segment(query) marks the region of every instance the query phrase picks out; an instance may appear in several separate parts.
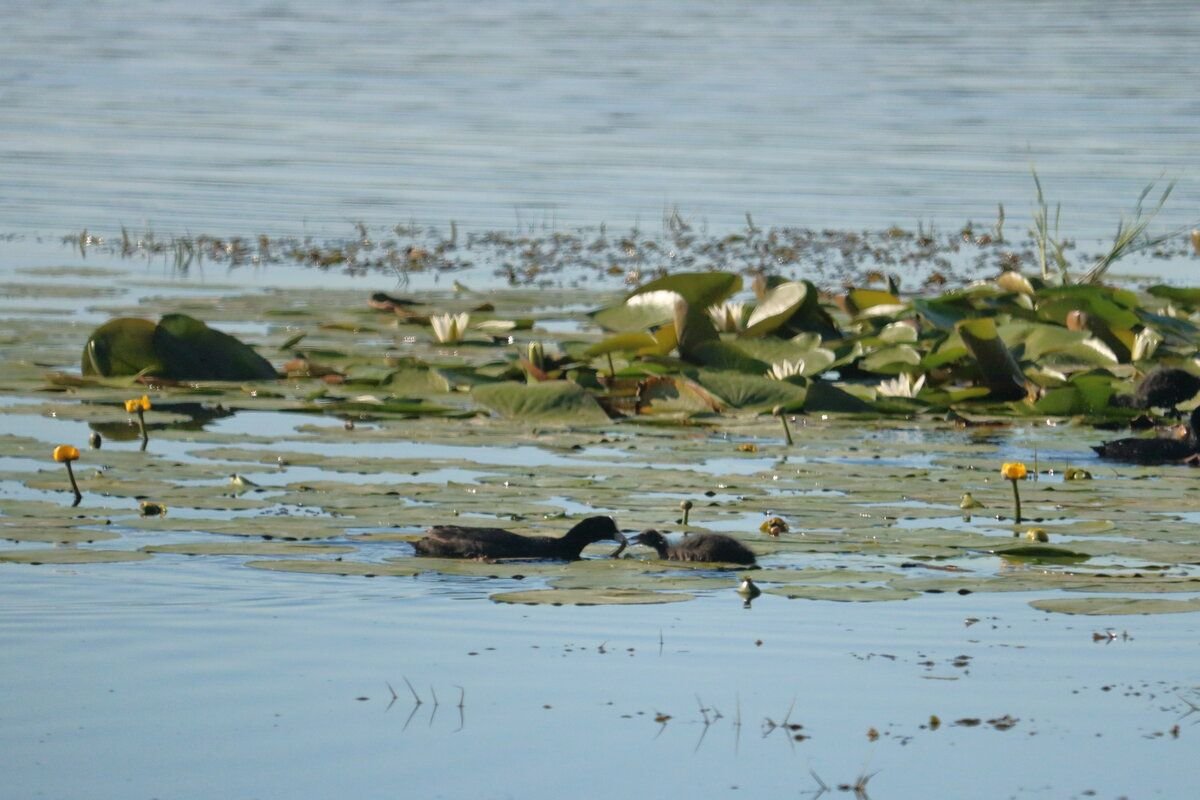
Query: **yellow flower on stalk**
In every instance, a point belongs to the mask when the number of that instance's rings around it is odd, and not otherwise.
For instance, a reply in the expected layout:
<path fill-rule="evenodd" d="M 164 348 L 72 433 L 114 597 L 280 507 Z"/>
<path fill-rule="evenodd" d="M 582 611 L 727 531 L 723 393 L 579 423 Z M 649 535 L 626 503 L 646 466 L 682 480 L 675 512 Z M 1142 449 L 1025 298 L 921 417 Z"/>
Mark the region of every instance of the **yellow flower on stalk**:
<path fill-rule="evenodd" d="M 80 459 L 80 453 L 76 447 L 68 445 L 59 445 L 54 448 L 53 453 L 53 460 L 57 463 L 63 463 Z"/>
<path fill-rule="evenodd" d="M 135 398 L 129 399 L 124 402 L 125 409 L 129 414 L 150 410 L 152 407 L 151 401 L 147 395 L 144 395 L 140 398 Z"/>
<path fill-rule="evenodd" d="M 55 462 L 65 464 L 73 493 L 75 498 L 72 507 L 78 506 L 82 499 L 82 495 L 79 489 L 72 469 L 71 462 L 80 458 L 79 450 L 75 447 L 70 445 L 59 445 L 54 448 L 52 455 Z"/>
<path fill-rule="evenodd" d="M 1018 482 L 1028 476 L 1026 465 L 1020 462 L 1009 462 L 1002 465 L 1001 472 L 1002 476 L 1010 481 L 1013 489 L 1015 512 L 1015 522 L 1019 525 L 1022 519 L 1020 498 L 1019 495 Z"/>
<path fill-rule="evenodd" d="M 1027 474 L 1027 468 L 1025 464 L 1020 462 L 1011 462 L 1009 463 L 1004 463 L 1001 468 L 1001 473 L 1004 478 L 1014 481 L 1026 478 Z"/>

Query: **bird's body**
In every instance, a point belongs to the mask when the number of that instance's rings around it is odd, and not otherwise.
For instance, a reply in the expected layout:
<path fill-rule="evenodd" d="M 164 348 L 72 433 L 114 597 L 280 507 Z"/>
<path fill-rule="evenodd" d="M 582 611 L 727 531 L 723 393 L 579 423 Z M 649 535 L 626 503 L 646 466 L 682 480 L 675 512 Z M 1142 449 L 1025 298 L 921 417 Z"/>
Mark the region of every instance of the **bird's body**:
<path fill-rule="evenodd" d="M 689 535 L 674 543 L 669 542 L 662 534 L 655 530 L 649 529 L 636 536 L 636 543 L 651 547 L 656 551 L 660 559 L 699 562 L 733 563 L 747 565 L 756 564 L 755 554 L 739 541 L 726 535 L 705 533 Z"/>
<path fill-rule="evenodd" d="M 417 555 L 449 558 L 498 559 L 504 558 L 533 559 L 578 560 L 585 546 L 598 541 L 611 539 L 617 541 L 620 546 L 613 556 L 617 555 L 624 549 L 626 541 L 611 517 L 598 516 L 585 519 L 576 525 L 562 537 L 524 536 L 497 528 L 444 525 L 431 526 L 423 538 L 413 543 Z"/>
<path fill-rule="evenodd" d="M 1193 398 L 1200 390 L 1200 377 L 1186 370 L 1178 368 L 1158 367 L 1147 374 L 1132 395 L 1121 395 L 1113 398 L 1113 405 L 1142 409 L 1165 408 L 1174 411 L 1177 405 Z"/>
<path fill-rule="evenodd" d="M 1104 459 L 1142 464 L 1159 464 L 1180 462 L 1200 452 L 1200 406 L 1191 413 L 1186 434 L 1183 438 L 1162 436 L 1152 437 L 1130 437 L 1103 443 L 1092 448 Z"/>

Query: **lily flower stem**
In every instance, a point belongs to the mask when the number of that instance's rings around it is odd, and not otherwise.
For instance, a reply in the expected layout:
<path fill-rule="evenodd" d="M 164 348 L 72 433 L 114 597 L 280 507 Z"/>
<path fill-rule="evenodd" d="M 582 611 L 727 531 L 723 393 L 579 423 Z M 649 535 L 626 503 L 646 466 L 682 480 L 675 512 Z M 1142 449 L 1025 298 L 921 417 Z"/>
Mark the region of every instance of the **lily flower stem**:
<path fill-rule="evenodd" d="M 74 493 L 75 497 L 72 507 L 75 507 L 79 505 L 82 499 L 82 495 L 76 481 L 70 461 L 66 461 L 65 464 L 72 489 Z"/>
<path fill-rule="evenodd" d="M 1018 481 L 1015 479 L 1011 480 L 1013 489 L 1015 509 L 1015 523 L 1020 524 L 1022 520 L 1021 508 L 1021 504 L 1018 487 Z"/>
<path fill-rule="evenodd" d="M 144 451 L 148 444 L 148 435 L 144 419 L 144 412 L 140 407 L 137 411 L 139 426 L 142 439 L 142 444 L 140 449 Z"/>
<path fill-rule="evenodd" d="M 782 414 L 780 416 L 787 446 L 792 446 L 794 442 L 790 430 L 787 420 L 786 415 Z"/>
<path fill-rule="evenodd" d="M 607 356 L 610 373 L 610 378 L 615 378 L 615 369 L 611 353 L 608 353 Z"/>

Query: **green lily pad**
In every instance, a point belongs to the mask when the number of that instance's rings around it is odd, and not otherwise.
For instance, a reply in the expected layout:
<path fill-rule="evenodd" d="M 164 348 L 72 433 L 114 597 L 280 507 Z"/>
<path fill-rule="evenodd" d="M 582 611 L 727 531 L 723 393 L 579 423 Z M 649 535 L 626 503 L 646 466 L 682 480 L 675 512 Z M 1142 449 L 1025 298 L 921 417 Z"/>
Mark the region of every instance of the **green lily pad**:
<path fill-rule="evenodd" d="M 1156 598 L 1101 597 L 1089 598 L 1054 598 L 1031 601 L 1030 605 L 1043 611 L 1076 615 L 1107 616 L 1156 614 L 1184 613 L 1200 611 L 1200 598 L 1177 600 Z"/>
<path fill-rule="evenodd" d="M 391 563 L 375 563 L 352 561 L 314 559 L 312 560 L 286 560 L 252 561 L 246 562 L 245 566 L 258 569 L 283 572 L 366 577 L 409 577 L 419 574 L 421 570 L 410 565 Z"/>
<path fill-rule="evenodd" d="M 918 597 L 919 592 L 888 586 L 834 586 L 818 584 L 788 584 L 764 589 L 764 593 L 778 595 L 791 599 L 822 600 L 840 602 L 880 602 L 906 600 Z"/>
<path fill-rule="evenodd" d="M 525 384 L 513 382 L 477 386 L 472 391 L 472 397 L 480 404 L 508 418 L 544 422 L 558 422 L 579 425 L 608 423 L 609 417 L 591 395 L 577 384 L 566 381 L 547 381 L 534 384 Z"/>
<path fill-rule="evenodd" d="M 306 545 L 287 542 L 271 542 L 199 542 L 147 545 L 141 550 L 148 553 L 161 553 L 180 554 L 192 556 L 217 555 L 273 556 L 334 555 L 354 552 L 355 548 L 346 546 L 326 545 Z"/>
<path fill-rule="evenodd" d="M 4 552 L 0 552 L 0 562 L 32 564 L 76 564 L 111 563 L 141 561 L 151 558 L 150 554 L 137 551 L 124 551 L 66 548 L 56 549 L 22 550 Z"/>

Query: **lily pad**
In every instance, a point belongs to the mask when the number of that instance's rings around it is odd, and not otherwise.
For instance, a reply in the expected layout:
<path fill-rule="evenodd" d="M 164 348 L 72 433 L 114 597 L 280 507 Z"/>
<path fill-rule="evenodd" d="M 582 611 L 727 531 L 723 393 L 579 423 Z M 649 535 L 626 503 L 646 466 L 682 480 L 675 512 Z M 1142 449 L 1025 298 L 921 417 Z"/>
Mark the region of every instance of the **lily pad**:
<path fill-rule="evenodd" d="M 920 596 L 918 592 L 889 586 L 834 586 L 819 584 L 786 584 L 788 585 L 770 587 L 763 590 L 767 594 L 779 595 L 791 599 L 822 600 L 840 602 L 877 602 L 907 600 Z"/>
<path fill-rule="evenodd" d="M 474 387 L 471 395 L 476 401 L 508 418 L 544 422 L 556 422 L 580 425 L 608 423 L 609 417 L 591 395 L 577 384 L 567 381 L 547 381 L 534 384 L 511 382 Z"/>
<path fill-rule="evenodd" d="M 321 559 L 303 560 L 292 560 L 251 561 L 244 563 L 247 567 L 272 571 L 329 575 L 372 577 L 409 577 L 419 574 L 421 570 L 410 565 L 391 563 L 380 563 Z"/>
<path fill-rule="evenodd" d="M 1030 605 L 1043 611 L 1076 615 L 1107 616 L 1156 614 L 1184 613 L 1200 611 L 1200 598 L 1181 600 L 1157 598 L 1103 597 L 1092 597 L 1088 598 L 1054 598 L 1031 601 Z"/>
<path fill-rule="evenodd" d="M 137 551 L 128 551 L 64 548 L 52 549 L 23 550 L 0 552 L 0 562 L 32 564 L 76 564 L 109 563 L 141 561 L 151 558 L 150 554 Z"/>
<path fill-rule="evenodd" d="M 498 603 L 537 605 L 575 605 L 579 606 L 606 605 L 656 604 L 682 602 L 694 599 L 692 595 L 681 593 L 667 593 L 636 589 L 547 589 L 499 593 L 491 595 L 490 599 Z"/>

